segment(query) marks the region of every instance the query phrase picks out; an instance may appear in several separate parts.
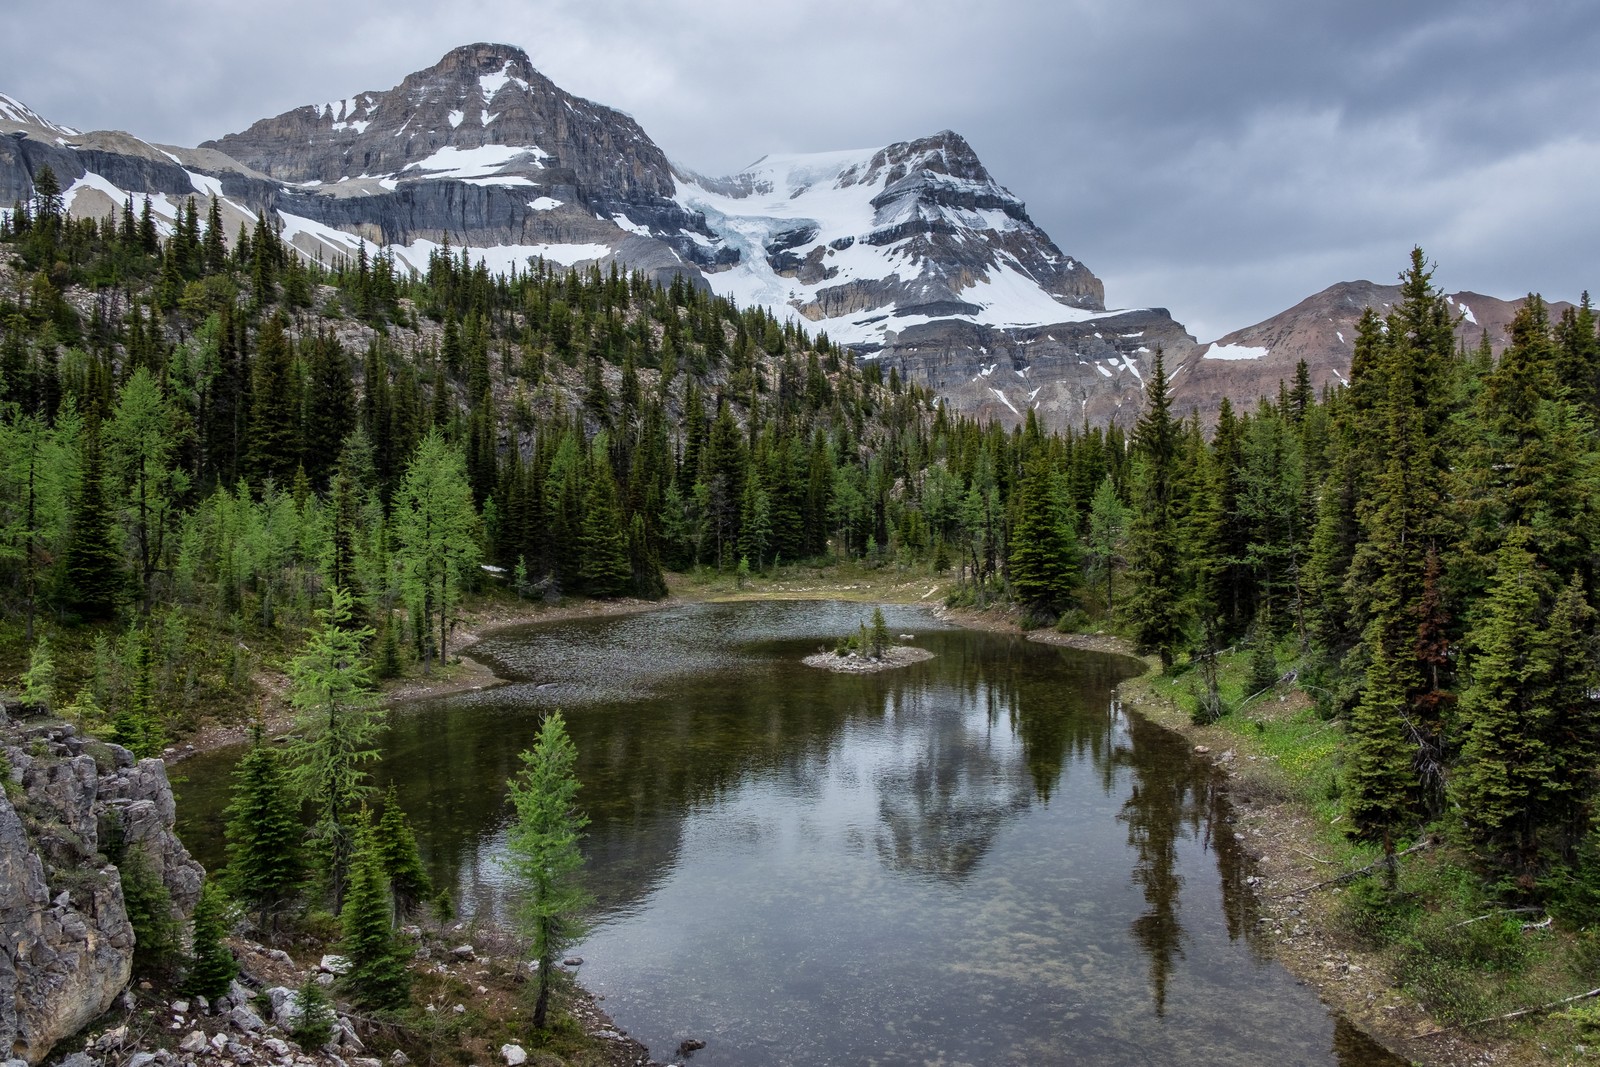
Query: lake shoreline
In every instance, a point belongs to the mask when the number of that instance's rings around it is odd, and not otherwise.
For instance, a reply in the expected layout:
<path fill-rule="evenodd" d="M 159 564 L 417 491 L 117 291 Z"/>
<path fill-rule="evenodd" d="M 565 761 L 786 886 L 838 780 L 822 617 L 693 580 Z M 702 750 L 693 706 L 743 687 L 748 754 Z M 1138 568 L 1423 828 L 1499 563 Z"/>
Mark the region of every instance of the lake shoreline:
<path fill-rule="evenodd" d="M 1491 1048 L 1497 1062 L 1522 1063 L 1523 1059 L 1506 1060 L 1507 1046 L 1473 1041 L 1456 1032 L 1422 1040 L 1417 1035 L 1439 1027 L 1414 1001 L 1400 995 L 1374 958 L 1347 945 L 1333 930 L 1326 898 L 1316 908 L 1291 890 L 1315 882 L 1316 833 L 1312 815 L 1278 794 L 1245 751 L 1249 740 L 1221 727 L 1197 727 L 1149 684 L 1154 666 L 1150 658 L 1137 656 L 1130 642 L 1116 635 L 1063 633 L 1048 629 L 1023 631 L 1014 612 L 928 607 L 939 620 L 971 630 L 1013 634 L 1035 643 L 1142 659 L 1147 672 L 1120 685 L 1118 693 L 1126 709 L 1184 737 L 1228 778 L 1241 832 L 1261 874 L 1256 894 L 1273 955 L 1298 980 L 1314 989 L 1324 1003 L 1392 1052 L 1425 1067 L 1454 1067 L 1481 1063 Z M 449 650 L 455 661 L 431 677 L 409 677 L 381 694 L 385 707 L 495 687 L 510 682 L 469 652 L 484 639 L 512 628 L 533 624 L 637 614 L 715 600 L 803 599 L 834 600 L 824 588 L 811 595 L 778 594 L 767 598 L 752 590 L 730 597 L 695 588 L 661 600 L 579 601 L 560 605 L 495 603 L 468 613 L 450 635 Z M 246 740 L 248 725 L 215 725 L 192 737 L 168 762 Z M 280 698 L 277 710 L 263 716 L 269 737 L 288 732 L 293 716 Z M 268 690 L 281 698 L 282 685 L 267 683 Z M 883 670 L 903 664 L 872 665 L 867 670 Z M 836 659 L 830 652 L 806 659 Z"/>

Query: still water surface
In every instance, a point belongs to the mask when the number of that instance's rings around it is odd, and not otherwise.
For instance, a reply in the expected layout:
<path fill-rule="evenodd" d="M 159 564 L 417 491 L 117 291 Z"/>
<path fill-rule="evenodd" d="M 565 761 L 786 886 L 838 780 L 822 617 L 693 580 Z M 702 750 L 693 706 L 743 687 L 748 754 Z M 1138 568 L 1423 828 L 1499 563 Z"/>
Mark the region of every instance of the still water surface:
<path fill-rule="evenodd" d="M 1138 666 L 1127 660 L 946 627 L 916 608 L 885 608 L 889 626 L 937 654 L 934 660 L 878 675 L 839 675 L 803 667 L 799 659 L 863 621 L 861 605 L 810 602 L 712 605 L 506 631 L 474 649 L 515 684 L 393 712 L 381 777 L 396 784 L 431 870 L 470 916 L 503 916 L 516 891 L 499 866 L 509 814 L 502 787 L 547 709 L 562 708 L 579 752 L 580 800 L 590 816 L 586 876 L 598 901 L 581 976 L 620 1024 L 665 1059 L 686 1036 L 707 1041 L 694 1064 L 1320 1064 L 1359 1067 L 1400 1063 L 1362 1038 L 1263 954 L 1225 791 L 1180 740 L 1116 708 L 1110 690 Z M 180 817 L 203 862 L 214 864 L 228 769 L 237 752 L 188 761 Z"/>

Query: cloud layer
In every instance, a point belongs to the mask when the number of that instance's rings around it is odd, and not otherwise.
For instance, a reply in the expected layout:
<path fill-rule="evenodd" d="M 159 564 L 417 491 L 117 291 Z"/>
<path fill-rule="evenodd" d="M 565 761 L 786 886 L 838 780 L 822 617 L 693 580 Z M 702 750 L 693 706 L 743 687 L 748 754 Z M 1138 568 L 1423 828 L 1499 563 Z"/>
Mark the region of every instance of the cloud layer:
<path fill-rule="evenodd" d="M 952 128 L 967 136 L 996 178 L 1026 200 L 1036 222 L 1104 279 L 1111 304 L 1168 307 L 1204 341 L 1263 318 L 1338 280 L 1392 280 L 1416 243 L 1438 262 L 1441 285 L 1511 297 L 1532 289 L 1565 300 L 1591 284 L 1600 230 L 1592 189 L 1599 170 L 1600 32 L 1587 1 L 1285 4 L 1263 0 L 996 0 L 988 4 L 891 0 L 465 0 L 447 6 L 419 0 L 283 0 L 264 6 L 189 0 L 20 0 L 0 41 L 0 88 L 53 120 L 82 128 L 125 128 L 151 140 L 191 145 L 301 104 L 390 87 L 456 45 L 485 39 L 519 45 L 562 88 L 631 113 L 674 160 L 703 173 L 729 173 L 767 153 L 869 147 Z"/>

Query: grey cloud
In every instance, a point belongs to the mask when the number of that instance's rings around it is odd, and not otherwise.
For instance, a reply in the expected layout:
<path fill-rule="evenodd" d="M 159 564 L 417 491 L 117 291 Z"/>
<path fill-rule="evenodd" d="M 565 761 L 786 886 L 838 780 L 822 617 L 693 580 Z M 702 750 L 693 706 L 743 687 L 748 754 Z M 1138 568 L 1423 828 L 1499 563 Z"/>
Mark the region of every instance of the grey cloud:
<path fill-rule="evenodd" d="M 675 160 L 705 173 L 727 173 L 769 152 L 866 147 L 953 127 L 970 139 L 996 178 L 1028 202 L 1030 213 L 1064 248 L 1104 277 L 1112 303 L 1168 306 L 1204 340 L 1265 317 L 1340 279 L 1391 280 L 1416 242 L 1439 261 L 1441 283 L 1510 297 L 1531 288 L 1569 299 L 1585 286 L 1599 229 L 1587 187 L 1600 159 L 1592 106 L 1600 97 L 1600 36 L 1589 3 L 1571 0 L 1526 3 L 1365 0 L 1290 5 L 1273 0 L 1002 0 L 982 6 L 954 0 L 774 0 L 473 0 L 448 6 L 411 0 L 279 1 L 268 6 L 165 0 L 135 6 L 111 0 L 23 0 L 0 47 L 0 87 L 62 123 L 127 129 L 154 140 L 193 144 L 304 103 L 390 86 L 460 42 L 496 39 L 521 46 L 563 88 L 632 113 Z"/>

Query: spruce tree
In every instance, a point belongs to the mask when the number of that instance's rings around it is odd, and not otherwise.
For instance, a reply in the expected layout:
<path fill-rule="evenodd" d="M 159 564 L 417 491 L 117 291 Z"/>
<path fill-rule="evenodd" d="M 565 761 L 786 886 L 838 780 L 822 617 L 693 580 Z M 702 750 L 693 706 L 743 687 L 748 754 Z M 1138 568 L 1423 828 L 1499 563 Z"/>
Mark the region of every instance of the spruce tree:
<path fill-rule="evenodd" d="M 257 340 L 246 449 L 248 467 L 257 480 L 272 478 L 280 488 L 290 485 L 300 461 L 302 389 L 281 315 L 273 315 L 261 326 Z"/>
<path fill-rule="evenodd" d="M 349 888 L 342 913 L 343 936 L 339 948 L 351 965 L 340 981 L 344 990 L 357 1005 L 369 1010 L 399 1010 L 409 999 L 410 979 L 405 948 L 394 932 L 392 905 L 382 859 L 363 812 L 358 821 L 355 848 L 351 859 Z"/>
<path fill-rule="evenodd" d="M 590 462 L 578 543 L 579 559 L 578 579 L 583 592 L 593 597 L 611 597 L 624 596 L 633 591 L 633 571 L 629 550 L 628 534 L 617 498 L 616 485 L 602 451 L 598 450 Z"/>
<path fill-rule="evenodd" d="M 1078 572 L 1078 550 L 1074 517 L 1057 478 L 1043 456 L 1031 464 L 1025 479 L 1018 488 L 1018 510 L 1008 545 L 1008 572 L 1014 596 L 1033 612 L 1052 618 L 1070 604 Z"/>
<path fill-rule="evenodd" d="M 1158 349 L 1146 391 L 1146 409 L 1137 426 L 1134 441 L 1136 454 L 1134 511 L 1129 533 L 1130 576 L 1134 587 L 1124 605 L 1138 648 L 1159 655 L 1163 668 L 1171 668 L 1182 637 L 1182 587 L 1180 570 L 1177 504 L 1178 428 L 1171 417 L 1170 403 L 1162 353 Z"/>
<path fill-rule="evenodd" d="M 256 909 L 258 926 L 268 928 L 278 911 L 297 893 L 305 874 L 299 845 L 304 835 L 299 819 L 299 806 L 292 794 L 278 752 L 265 742 L 259 722 L 252 729 L 251 747 L 235 767 L 231 802 L 225 810 L 228 820 L 224 831 L 228 861 L 224 881 L 232 895 L 247 907 Z"/>
<path fill-rule="evenodd" d="M 104 464 L 98 427 L 91 426 L 84 445 L 80 491 L 74 511 L 64 564 L 68 606 L 84 619 L 99 620 L 112 618 L 123 595 L 126 579 L 120 556 L 115 544 L 112 510 L 106 496 Z"/>
<path fill-rule="evenodd" d="M 238 971 L 237 962 L 224 941 L 227 931 L 227 905 L 221 891 L 209 878 L 203 885 L 201 896 L 192 917 L 191 947 L 181 990 L 186 995 L 216 999 L 226 994 Z"/>
<path fill-rule="evenodd" d="M 1591 639 L 1593 615 L 1578 581 L 1557 592 L 1529 550 L 1532 534 L 1521 526 L 1513 531 L 1499 554 L 1485 618 L 1474 634 L 1473 682 L 1462 695 L 1459 715 L 1466 730 L 1461 759 L 1450 786 L 1469 839 L 1490 863 L 1526 889 L 1551 862 L 1569 859 L 1589 828 L 1596 738 L 1590 699 L 1595 677 Z"/>

